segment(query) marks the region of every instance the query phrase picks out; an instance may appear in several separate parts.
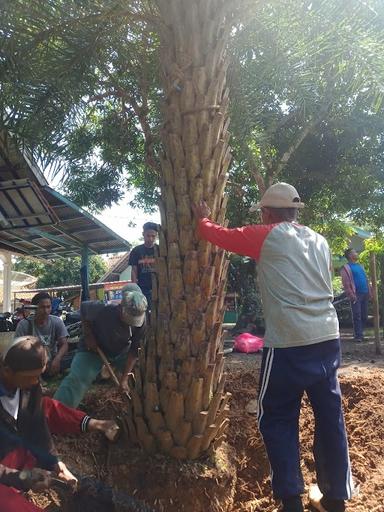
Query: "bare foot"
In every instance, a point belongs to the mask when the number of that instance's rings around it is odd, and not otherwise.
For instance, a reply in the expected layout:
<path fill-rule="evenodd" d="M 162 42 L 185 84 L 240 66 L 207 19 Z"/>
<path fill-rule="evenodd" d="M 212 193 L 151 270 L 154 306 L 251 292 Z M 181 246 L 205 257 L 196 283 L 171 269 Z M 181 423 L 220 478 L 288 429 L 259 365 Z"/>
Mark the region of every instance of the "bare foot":
<path fill-rule="evenodd" d="M 324 508 L 321 503 L 321 500 L 323 496 L 320 490 L 317 485 L 311 485 L 311 486 L 309 490 L 309 497 L 310 503 L 314 509 L 318 511 L 319 512 L 327 512 Z"/>

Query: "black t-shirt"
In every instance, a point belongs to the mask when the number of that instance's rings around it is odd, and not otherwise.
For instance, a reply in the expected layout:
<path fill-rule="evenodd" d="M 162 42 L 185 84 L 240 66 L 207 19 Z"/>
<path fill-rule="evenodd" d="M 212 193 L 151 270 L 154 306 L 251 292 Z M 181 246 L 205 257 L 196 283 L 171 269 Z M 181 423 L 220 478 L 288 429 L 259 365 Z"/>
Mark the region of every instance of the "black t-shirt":
<path fill-rule="evenodd" d="M 122 321 L 120 317 L 120 311 L 117 304 L 110 304 L 106 305 L 98 301 L 86 301 L 81 304 L 81 316 L 82 320 L 91 322 L 91 328 L 98 344 L 103 351 L 109 356 L 117 356 L 129 347 L 129 350 L 137 356 L 140 342 L 145 336 L 145 321 L 143 326 L 139 327 L 132 327 Z"/>
<path fill-rule="evenodd" d="M 151 248 L 146 247 L 145 244 L 134 247 L 130 254 L 129 261 L 129 265 L 137 267 L 137 272 L 138 284 L 143 291 L 150 291 L 152 288 L 152 274 L 155 270 L 155 248 L 159 247 L 156 245 Z"/>

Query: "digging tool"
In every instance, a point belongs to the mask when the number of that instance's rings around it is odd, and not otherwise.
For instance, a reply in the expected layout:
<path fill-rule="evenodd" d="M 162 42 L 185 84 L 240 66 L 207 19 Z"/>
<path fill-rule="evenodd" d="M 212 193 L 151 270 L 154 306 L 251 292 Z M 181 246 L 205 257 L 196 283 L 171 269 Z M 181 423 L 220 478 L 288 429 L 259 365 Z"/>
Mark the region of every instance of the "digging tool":
<path fill-rule="evenodd" d="M 100 347 L 96 347 L 97 351 L 97 352 L 107 369 L 112 379 L 116 386 L 120 389 L 120 382 L 109 361 L 104 353 Z M 122 394 L 125 396 L 131 401 L 131 397 L 128 391 L 122 391 Z"/>
<path fill-rule="evenodd" d="M 104 353 L 99 347 L 95 347 L 97 348 L 97 352 L 103 362 L 116 386 L 118 387 L 123 396 L 125 396 L 131 402 L 131 397 L 128 391 L 122 391 L 120 387 L 120 383 L 118 378 L 111 365 Z M 126 418 L 126 414 L 123 413 L 119 418 L 116 418 L 116 420 L 119 420 L 119 427 L 122 431 L 126 437 L 134 438 L 134 434 L 129 427 L 129 423 Z M 135 383 L 135 379 L 133 373 L 129 374 L 132 380 L 134 387 Z M 121 436 L 119 435 L 117 439 Z"/>

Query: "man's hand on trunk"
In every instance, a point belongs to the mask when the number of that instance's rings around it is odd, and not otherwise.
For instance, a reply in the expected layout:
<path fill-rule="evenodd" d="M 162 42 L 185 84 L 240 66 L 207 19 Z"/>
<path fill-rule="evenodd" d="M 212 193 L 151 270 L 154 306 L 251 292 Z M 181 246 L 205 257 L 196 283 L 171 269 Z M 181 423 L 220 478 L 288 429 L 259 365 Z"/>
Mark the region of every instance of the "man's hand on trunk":
<path fill-rule="evenodd" d="M 198 203 L 192 205 L 192 209 L 196 218 L 196 219 L 209 218 L 211 214 L 211 210 L 205 201 L 204 202 L 203 200 Z"/>

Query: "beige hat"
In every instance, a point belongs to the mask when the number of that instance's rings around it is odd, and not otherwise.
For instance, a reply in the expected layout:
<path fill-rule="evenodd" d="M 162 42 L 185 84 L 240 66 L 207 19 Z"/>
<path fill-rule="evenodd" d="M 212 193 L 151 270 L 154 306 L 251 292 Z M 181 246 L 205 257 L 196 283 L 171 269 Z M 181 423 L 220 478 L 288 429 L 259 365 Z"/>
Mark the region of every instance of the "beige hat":
<path fill-rule="evenodd" d="M 250 211 L 252 212 L 263 207 L 280 208 L 303 208 L 305 205 L 301 202 L 300 197 L 296 189 L 292 185 L 282 182 L 281 183 L 277 183 L 269 187 L 263 195 L 259 202 L 251 206 Z"/>
<path fill-rule="evenodd" d="M 146 312 L 148 306 L 147 301 L 140 288 L 136 283 L 130 283 L 123 287 L 122 292 L 121 309 L 122 307 L 122 318 L 124 322 L 134 327 L 139 327 L 143 325 L 145 320 Z"/>

